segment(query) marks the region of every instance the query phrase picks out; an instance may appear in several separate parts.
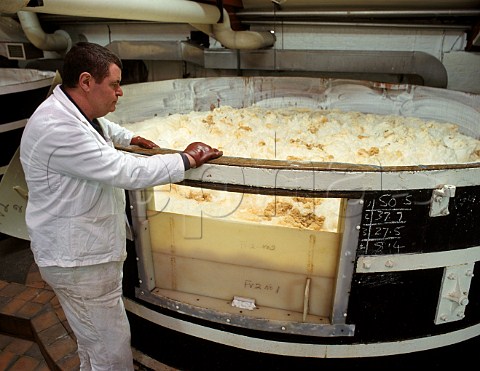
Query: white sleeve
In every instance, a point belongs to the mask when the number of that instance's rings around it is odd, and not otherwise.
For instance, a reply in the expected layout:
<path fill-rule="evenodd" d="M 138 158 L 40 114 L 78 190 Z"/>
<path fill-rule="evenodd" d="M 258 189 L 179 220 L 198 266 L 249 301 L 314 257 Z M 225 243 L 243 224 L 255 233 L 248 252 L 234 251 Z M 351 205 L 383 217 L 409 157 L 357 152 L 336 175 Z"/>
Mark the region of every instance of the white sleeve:
<path fill-rule="evenodd" d="M 98 120 L 104 132 L 104 134 L 111 138 L 112 142 L 116 144 L 124 146 L 128 146 L 132 138 L 136 135 L 129 130 L 105 118 L 99 118 Z"/>
<path fill-rule="evenodd" d="M 101 143 L 92 137 L 93 133 L 83 128 L 76 123 L 66 123 L 56 126 L 47 135 L 42 135 L 35 145 L 35 149 L 31 156 L 41 162 L 40 166 L 45 166 L 52 171 L 57 173 L 99 182 L 129 190 L 147 188 L 155 185 L 179 182 L 183 180 L 185 173 L 183 161 L 180 154 L 170 154 L 141 157 L 119 151 L 106 144 Z M 128 136 L 122 129 L 113 134 L 127 138 Z M 114 126 L 109 126 L 110 129 L 118 129 Z"/>

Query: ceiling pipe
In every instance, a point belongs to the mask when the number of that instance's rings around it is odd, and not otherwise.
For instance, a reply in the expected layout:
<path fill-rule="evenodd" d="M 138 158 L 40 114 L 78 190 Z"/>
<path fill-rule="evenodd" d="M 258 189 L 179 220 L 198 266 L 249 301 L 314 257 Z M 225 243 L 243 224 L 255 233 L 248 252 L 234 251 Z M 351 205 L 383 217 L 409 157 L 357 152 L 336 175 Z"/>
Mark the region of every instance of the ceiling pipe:
<path fill-rule="evenodd" d="M 223 9 L 223 23 L 217 23 L 220 19 L 222 14 L 217 6 L 185 0 L 166 0 L 160 1 L 144 0 L 136 1 L 114 0 L 83 0 L 79 1 L 67 0 L 44 0 L 41 6 L 28 6 L 23 9 L 31 12 L 86 17 L 92 17 L 112 19 L 132 20 L 177 23 L 186 23 L 194 25 L 193 27 L 207 29 L 212 37 L 218 40 L 227 48 L 244 49 L 254 49 L 272 46 L 275 40 L 269 32 L 233 31 L 230 26 L 228 13 Z M 206 28 L 201 25 L 211 26 Z"/>
<path fill-rule="evenodd" d="M 410 75 L 420 77 L 423 83 L 416 84 L 440 88 L 447 88 L 448 82 L 448 75 L 443 63 L 432 55 L 423 52 L 340 50 L 280 50 L 272 49 L 235 51 L 227 49 L 204 48 L 191 42 L 169 41 L 148 41 L 140 43 L 136 41 L 115 41 L 107 46 L 123 59 L 133 59 L 175 61 L 182 61 L 200 66 L 206 69 L 225 70 L 265 71 L 275 73 L 293 72 L 292 73 L 312 72 L 339 75 L 361 75 L 360 79 L 372 79 L 372 75 L 406 76 Z"/>
<path fill-rule="evenodd" d="M 328 21 L 293 21 L 289 20 L 287 21 L 282 21 L 282 26 L 286 25 L 305 26 L 316 26 L 349 27 L 359 27 L 382 28 L 406 28 L 413 29 L 411 28 L 421 29 L 464 30 L 469 29 L 472 27 L 466 23 L 448 24 L 436 24 L 405 22 L 406 23 L 380 22 L 375 22 L 371 21 L 367 22 L 360 21 L 356 22 L 338 21 L 334 22 Z M 273 21 L 263 20 L 253 20 L 248 22 L 249 25 L 264 25 L 271 26 Z"/>
<path fill-rule="evenodd" d="M 433 10 L 428 10 L 312 10 L 290 11 L 280 10 L 282 11 L 256 11 L 242 10 L 236 13 L 237 17 L 242 18 L 273 18 L 277 19 L 292 18 L 326 18 L 338 17 L 347 18 L 401 18 L 430 17 L 474 17 L 480 15 L 480 9 L 443 9 Z"/>
<path fill-rule="evenodd" d="M 72 47 L 72 40 L 69 34 L 65 31 L 61 30 L 57 30 L 52 34 L 45 33 L 41 26 L 37 15 L 33 13 L 24 11 L 18 11 L 17 15 L 23 30 L 28 40 L 36 47 L 44 51 L 54 51 L 63 54 L 67 52 Z"/>
<path fill-rule="evenodd" d="M 32 12 L 74 16 L 115 19 L 147 21 L 158 22 L 187 23 L 212 24 L 217 22 L 220 18 L 220 11 L 216 6 L 198 3 L 193 1 L 183 0 L 139 0 L 135 1 L 115 0 L 43 0 L 41 6 L 34 6 L 30 5 L 24 9 Z"/>
<path fill-rule="evenodd" d="M 5 14 L 15 14 L 20 10 L 27 5 L 28 1 L 29 0 L 3 0 L 1 1 L 0 2 L 0 15 Z"/>
<path fill-rule="evenodd" d="M 270 47 L 275 44 L 276 38 L 274 34 L 270 32 L 237 31 L 232 30 L 228 13 L 224 8 L 223 11 L 223 22 L 210 25 L 191 24 L 191 25 L 219 41 L 225 48 L 232 49 L 246 50 L 251 49 L 260 49 Z"/>
<path fill-rule="evenodd" d="M 249 51 L 242 51 L 238 55 L 229 50 L 202 50 L 198 47 L 188 43 L 182 43 L 182 60 L 201 65 L 205 68 L 226 69 L 237 69 L 265 71 L 301 71 L 344 74 L 364 74 L 413 75 L 420 76 L 423 81 L 423 85 L 440 88 L 446 88 L 448 84 L 448 77 L 446 69 L 440 61 L 433 56 L 423 52 L 379 51 L 331 50 L 277 50 L 273 49 Z"/>

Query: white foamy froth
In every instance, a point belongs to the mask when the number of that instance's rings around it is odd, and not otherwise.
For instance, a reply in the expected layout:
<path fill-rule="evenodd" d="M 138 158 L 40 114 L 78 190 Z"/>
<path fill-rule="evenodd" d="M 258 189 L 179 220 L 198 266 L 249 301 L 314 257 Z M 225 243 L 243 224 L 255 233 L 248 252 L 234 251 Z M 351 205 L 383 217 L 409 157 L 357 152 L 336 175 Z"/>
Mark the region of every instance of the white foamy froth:
<path fill-rule="evenodd" d="M 274 109 L 254 106 L 241 109 L 224 106 L 207 112 L 194 112 L 154 118 L 140 122 L 123 125 L 137 134 L 155 141 L 160 147 L 181 150 L 194 141 L 204 142 L 223 151 L 225 156 L 250 158 L 364 164 L 387 166 L 449 164 L 480 162 L 480 141 L 460 133 L 458 125 L 391 115 L 387 116 L 335 110 L 320 110 L 296 108 L 278 108 Z M 155 209 L 192 215 L 200 215 L 251 222 L 257 222 L 318 230 L 336 230 L 339 204 L 339 199 L 313 199 L 239 194 L 175 186 L 167 193 L 164 188 L 156 187 Z M 165 195 L 170 201 L 165 208 Z"/>
<path fill-rule="evenodd" d="M 450 164 L 476 162 L 480 160 L 480 141 L 460 133 L 457 125 L 394 115 L 387 116 L 335 110 L 319 110 L 295 108 L 284 108 L 272 109 L 254 106 L 240 109 L 224 106 L 207 112 L 192 112 L 188 114 L 176 114 L 161 118 L 157 117 L 137 123 L 123 125 L 139 135 L 148 137 L 162 147 L 181 150 L 194 141 L 202 141 L 223 151 L 226 156 L 266 159 L 315 161 L 381 165 L 382 166 Z"/>

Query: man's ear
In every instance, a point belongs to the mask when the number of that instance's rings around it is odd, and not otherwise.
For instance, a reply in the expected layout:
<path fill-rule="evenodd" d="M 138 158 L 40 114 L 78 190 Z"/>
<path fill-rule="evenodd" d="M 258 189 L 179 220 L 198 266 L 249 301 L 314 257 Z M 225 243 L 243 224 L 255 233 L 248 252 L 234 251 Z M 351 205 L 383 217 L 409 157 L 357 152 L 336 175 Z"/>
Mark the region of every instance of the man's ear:
<path fill-rule="evenodd" d="M 80 87 L 85 91 L 91 90 L 90 89 L 90 85 L 92 82 L 92 77 L 88 72 L 84 72 L 80 74 L 79 79 L 79 87 Z"/>

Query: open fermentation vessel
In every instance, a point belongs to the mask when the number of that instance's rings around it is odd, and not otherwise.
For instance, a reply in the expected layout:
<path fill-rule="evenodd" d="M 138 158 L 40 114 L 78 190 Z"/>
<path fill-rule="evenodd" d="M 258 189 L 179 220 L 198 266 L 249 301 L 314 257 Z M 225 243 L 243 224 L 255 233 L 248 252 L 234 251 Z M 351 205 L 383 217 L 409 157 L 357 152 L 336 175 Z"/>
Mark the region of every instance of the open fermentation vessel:
<path fill-rule="evenodd" d="M 480 163 L 392 167 L 335 163 L 280 161 L 236 158 L 225 156 L 188 173 L 183 186 L 227 192 L 276 196 L 338 199 L 336 231 L 320 231 L 240 222 L 200 215 L 165 212 L 156 200 L 160 191 L 153 189 L 131 192 L 130 197 L 139 275 L 134 298 L 127 300 L 127 310 L 142 313 L 140 302 L 147 302 L 160 312 L 168 311 L 180 314 L 196 325 L 232 329 L 231 340 L 220 340 L 235 347 L 251 348 L 238 341 L 235 328 L 246 330 L 252 339 L 268 338 L 255 346 L 257 351 L 297 356 L 322 357 L 362 357 L 402 353 L 434 348 L 472 338 L 480 334 L 479 291 L 477 280 L 480 255 L 480 234 L 477 227 L 480 220 Z M 238 108 L 257 104 L 270 107 L 297 106 L 411 116 L 458 124 L 464 134 L 480 139 L 480 96 L 422 86 L 392 85 L 361 81 L 325 79 L 258 77 L 230 77 L 176 80 L 124 86 L 125 95 L 109 118 L 121 124 L 136 122 L 156 116 L 209 110 L 213 106 L 227 105 Z M 215 333 L 207 332 L 200 337 L 217 342 Z M 155 315 L 148 314 L 149 320 L 165 326 Z M 153 152 L 124 148 L 147 156 Z M 305 342 L 306 337 L 309 344 L 299 349 L 296 344 Z M 182 322 L 182 331 L 189 332 L 189 325 Z M 282 338 L 282 345 L 268 343 Z"/>
<path fill-rule="evenodd" d="M 0 132 L 2 144 L 2 150 L 0 158 L 0 175 L 4 174 L 6 168 L 19 146 L 24 127 L 29 117 L 37 107 L 46 97 L 55 76 L 54 72 L 30 69 L 10 68 L 0 68 L 0 104 L 2 111 L 0 118 Z"/>

